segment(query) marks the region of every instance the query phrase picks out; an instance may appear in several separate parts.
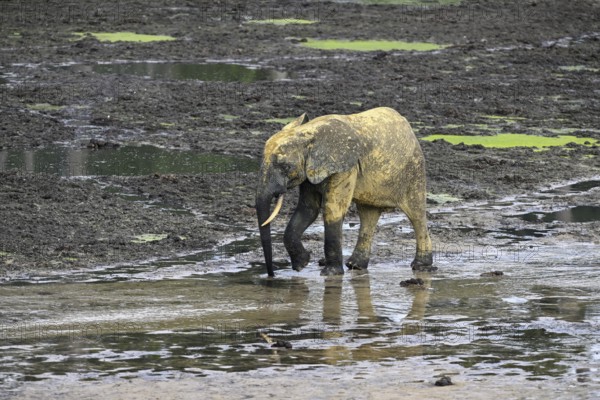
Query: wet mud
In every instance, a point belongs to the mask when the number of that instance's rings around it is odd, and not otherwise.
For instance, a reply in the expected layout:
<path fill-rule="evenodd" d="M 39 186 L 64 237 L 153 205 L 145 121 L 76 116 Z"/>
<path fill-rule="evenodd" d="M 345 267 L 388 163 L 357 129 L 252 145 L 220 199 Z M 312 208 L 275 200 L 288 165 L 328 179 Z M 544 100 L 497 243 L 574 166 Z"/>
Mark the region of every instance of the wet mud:
<path fill-rule="evenodd" d="M 338 310 L 348 297 L 363 297 L 364 280 L 347 274 L 341 286 L 315 278 L 322 253 L 322 223 L 308 229 L 305 246 L 314 254 L 304 275 L 293 275 L 280 239 L 296 199 L 288 195 L 281 216 L 273 223 L 276 267 L 283 280 L 266 283 L 257 236 L 254 196 L 257 170 L 264 142 L 293 116 L 359 112 L 378 106 L 392 106 L 410 121 L 419 139 L 436 134 L 488 136 L 503 133 L 556 136 L 569 135 L 600 140 L 598 85 L 600 6 L 595 1 L 416 3 L 401 5 L 308 1 L 301 4 L 289 1 L 171 3 L 120 1 L 118 7 L 86 0 L 70 5 L 9 0 L 0 3 L 0 292 L 20 302 L 2 305 L 0 335 L 0 392 L 32 398 L 72 390 L 71 398 L 84 398 L 100 387 L 115 398 L 143 392 L 144 380 L 161 380 L 165 392 L 180 382 L 183 397 L 199 391 L 192 377 L 241 368 L 240 375 L 214 375 L 216 385 L 201 388 L 212 394 L 229 383 L 248 389 L 267 377 L 284 387 L 301 375 L 322 391 L 331 376 L 310 370 L 313 365 L 336 365 L 336 380 L 362 379 L 364 394 L 379 386 L 382 397 L 395 398 L 396 389 L 372 377 L 399 372 L 403 386 L 430 398 L 446 396 L 430 389 L 445 374 L 455 385 L 436 389 L 467 396 L 479 384 L 483 394 L 505 389 L 508 397 L 541 389 L 531 383 L 540 378 L 555 398 L 568 398 L 564 384 L 586 394 L 597 388 L 598 348 L 592 339 L 598 330 L 598 300 L 593 290 L 600 238 L 599 203 L 600 147 L 592 142 L 539 149 L 525 147 L 497 148 L 421 140 L 427 164 L 429 223 L 438 273 L 414 277 L 409 265 L 414 253 L 414 232 L 402 213 L 386 213 L 378 226 L 369 273 L 374 287 L 387 280 L 400 300 L 387 309 L 384 289 L 373 302 L 385 310 L 379 317 L 362 308 Z M 214 301 L 216 320 L 262 327 L 280 327 L 299 334 L 293 337 L 262 329 L 284 348 L 272 348 L 253 328 L 239 344 L 210 338 L 197 350 L 194 321 Z M 91 311 L 106 331 L 91 337 L 74 328 L 76 341 L 58 333 L 46 348 L 38 336 L 24 344 L 12 328 L 45 320 L 32 309 L 49 315 L 46 325 L 84 322 Z M 476 344 L 429 342 L 401 322 L 404 315 L 418 321 L 445 317 L 479 333 Z M 313 39 L 386 40 L 439 44 L 435 51 L 371 51 L 323 50 L 304 46 Z M 176 40 L 151 42 L 104 42 L 80 32 L 127 32 L 172 36 Z M 141 320 L 114 332 L 115 323 L 134 317 L 135 311 L 113 311 L 136 301 L 148 304 Z M 344 225 L 344 250 L 351 249 L 357 235 L 358 217 L 352 208 Z M 518 357 L 539 339 L 556 345 L 547 363 L 543 349 L 526 360 Z M 400 331 L 402 338 L 427 342 L 427 352 L 412 352 L 391 333 Z M 191 297 L 157 311 L 150 294 L 168 303 L 174 295 Z M 486 326 L 500 339 L 493 348 L 481 346 Z M 532 305 L 517 330 L 501 325 L 519 318 L 519 308 Z M 123 392 L 108 380 L 139 377 Z M 419 290 L 399 286 L 410 278 L 424 281 Z M 366 325 L 339 325 L 357 313 Z M 233 281 L 244 289 L 209 291 Z M 508 361 L 499 368 L 493 352 L 505 354 Z M 320 334 L 317 347 L 301 329 Z M 213 295 L 195 297 L 198 283 Z M 495 307 L 506 311 L 499 320 L 488 312 Z M 233 300 L 239 313 L 222 315 Z M 301 304 L 313 311 L 303 313 L 289 304 Z M 119 284 L 134 289 L 133 302 Z M 314 21 L 310 24 L 280 23 L 299 19 Z M 42 379 L 40 389 L 23 383 Z M 168 317 L 178 307 L 194 309 Z M 485 379 L 489 364 L 496 380 Z M 81 379 L 99 380 L 92 385 L 80 385 Z M 97 292 L 104 285 L 117 296 Z M 51 358 L 50 354 L 72 354 L 65 359 Z M 43 374 L 41 364 L 57 366 Z M 343 396 L 332 388 L 327 397 Z M 583 271 L 578 281 L 570 270 Z M 556 320 L 576 323 L 567 328 Z M 330 308 L 317 309 L 327 299 Z"/>

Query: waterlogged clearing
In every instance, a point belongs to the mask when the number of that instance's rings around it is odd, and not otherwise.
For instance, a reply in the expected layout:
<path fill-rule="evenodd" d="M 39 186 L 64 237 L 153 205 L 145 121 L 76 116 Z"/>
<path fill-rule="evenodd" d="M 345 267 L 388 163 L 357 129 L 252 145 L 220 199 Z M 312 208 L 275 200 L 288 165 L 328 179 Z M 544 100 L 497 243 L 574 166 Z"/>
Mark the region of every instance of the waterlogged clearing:
<path fill-rule="evenodd" d="M 0 171 L 15 170 L 30 173 L 48 173 L 63 176 L 130 176 L 149 175 L 157 173 L 166 174 L 198 174 L 237 171 L 254 171 L 258 169 L 257 161 L 251 158 L 235 157 L 225 155 L 201 153 L 190 150 L 172 150 L 146 145 L 140 146 L 126 146 L 96 150 L 85 148 L 78 148 L 54 146 L 39 149 L 27 150 L 16 149 L 0 150 Z"/>
<path fill-rule="evenodd" d="M 82 64 L 74 64 L 62 67 L 71 70 L 81 72 L 93 72 L 101 74 L 131 75 L 157 79 L 192 80 L 232 82 L 241 82 L 248 83 L 267 80 L 271 81 L 289 78 L 287 73 L 253 66 L 229 63 L 193 63 L 140 61 L 140 62 L 99 63 L 90 65 Z"/>
<path fill-rule="evenodd" d="M 77 40 L 83 39 L 87 37 L 92 37 L 102 42 L 116 43 L 117 42 L 135 42 L 146 43 L 153 42 L 172 41 L 177 39 L 175 37 L 164 35 L 158 35 L 140 34 L 132 32 L 72 32 L 73 35 L 77 36 Z"/>
<path fill-rule="evenodd" d="M 421 42 L 389 41 L 390 40 L 345 40 L 323 39 L 309 39 L 301 45 L 314 49 L 327 50 L 338 50 L 361 51 L 392 51 L 396 50 L 405 51 L 429 51 L 440 50 L 449 46 L 440 44 Z"/>
<path fill-rule="evenodd" d="M 342 277 L 321 277 L 315 261 L 298 274 L 277 256 L 277 278 L 267 279 L 260 257 L 257 232 L 240 230 L 243 235 L 210 251 L 102 268 L 17 278 L 0 283 L 0 306 L 4 311 L 0 337 L 2 390 L 18 392 L 23 381 L 41 381 L 27 386 L 22 398 L 60 390 L 93 390 L 96 385 L 130 385 L 140 391 L 146 380 L 161 380 L 188 395 L 213 381 L 250 380 L 257 374 L 268 380 L 302 375 L 305 371 L 342 374 L 348 379 L 363 379 L 382 391 L 399 390 L 398 385 L 414 385 L 416 390 L 433 390 L 433 382 L 442 375 L 451 375 L 456 390 L 469 392 L 510 387 L 519 381 L 519 391 L 551 390 L 556 398 L 566 398 L 574 393 L 600 393 L 598 335 L 600 331 L 600 264 L 600 252 L 595 244 L 565 240 L 548 229 L 493 230 L 473 243 L 436 243 L 434 259 L 438 272 L 413 274 L 406 259 L 393 259 L 380 250 L 367 274 L 348 273 Z M 450 216 L 469 211 L 470 218 L 485 217 L 511 212 L 531 204 L 532 196 L 477 205 L 432 208 L 431 213 Z M 571 198 L 595 190 L 592 179 L 567 196 Z M 399 283 L 414 277 L 422 279 L 423 285 L 404 287 Z M 390 221 L 397 225 L 399 219 L 392 215 L 382 220 L 382 230 Z M 390 381 L 372 380 L 387 374 L 398 375 Z M 162 240 L 162 235 L 139 235 L 146 240 Z M 281 245 L 281 232 L 275 230 L 274 242 Z M 539 193 L 539 206 L 545 204 L 547 194 Z M 452 225 L 446 229 L 474 229 Z"/>
<path fill-rule="evenodd" d="M 475 136 L 453 135 L 437 134 L 427 136 L 421 139 L 427 141 L 444 140 L 452 144 L 479 145 L 490 148 L 534 147 L 538 148 L 564 146 L 570 143 L 574 143 L 582 145 L 591 146 L 599 142 L 598 140 L 591 138 L 571 136 L 572 135 L 560 135 L 556 137 L 550 137 L 522 134 L 499 134 L 491 136 Z"/>

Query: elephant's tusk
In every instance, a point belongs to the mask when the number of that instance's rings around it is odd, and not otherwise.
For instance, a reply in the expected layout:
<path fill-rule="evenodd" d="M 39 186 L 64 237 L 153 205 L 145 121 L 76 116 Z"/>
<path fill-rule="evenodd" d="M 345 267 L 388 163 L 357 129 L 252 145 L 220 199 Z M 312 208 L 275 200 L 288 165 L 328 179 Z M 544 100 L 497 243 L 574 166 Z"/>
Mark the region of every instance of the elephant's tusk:
<path fill-rule="evenodd" d="M 282 206 L 283 202 L 283 195 L 280 195 L 278 199 L 275 207 L 269 218 L 260 226 L 263 227 L 270 223 L 278 214 Z"/>

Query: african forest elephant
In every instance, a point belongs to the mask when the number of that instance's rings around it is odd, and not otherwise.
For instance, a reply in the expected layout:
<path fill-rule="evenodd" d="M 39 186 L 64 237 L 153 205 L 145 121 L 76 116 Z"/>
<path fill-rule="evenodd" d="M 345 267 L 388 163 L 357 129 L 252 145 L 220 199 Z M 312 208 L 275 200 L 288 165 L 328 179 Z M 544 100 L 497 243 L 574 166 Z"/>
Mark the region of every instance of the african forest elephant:
<path fill-rule="evenodd" d="M 305 113 L 290 123 L 266 142 L 256 196 L 256 207 L 262 245 L 269 277 L 273 275 L 270 223 L 281 207 L 284 192 L 299 185 L 300 195 L 297 207 L 285 231 L 284 244 L 290 256 L 293 269 L 299 271 L 307 265 L 310 255 L 301 242 L 301 235 L 323 210 L 325 236 L 324 240 L 325 264 L 321 275 L 343 274 L 342 239 L 342 222 L 351 202 L 355 202 L 360 218 L 359 238 L 353 253 L 345 264 L 351 269 L 366 269 L 369 262 L 372 240 L 379 217 L 383 211 L 399 208 L 408 216 L 414 228 L 417 242 L 416 255 L 411 265 L 413 269 L 422 269 L 432 265 L 432 246 L 426 224 L 426 182 L 424 158 L 418 141 L 406 119 L 391 108 L 377 108 L 361 113 L 349 115 L 325 115 L 309 121 Z M 278 197 L 274 212 L 270 213 L 271 200 Z"/>

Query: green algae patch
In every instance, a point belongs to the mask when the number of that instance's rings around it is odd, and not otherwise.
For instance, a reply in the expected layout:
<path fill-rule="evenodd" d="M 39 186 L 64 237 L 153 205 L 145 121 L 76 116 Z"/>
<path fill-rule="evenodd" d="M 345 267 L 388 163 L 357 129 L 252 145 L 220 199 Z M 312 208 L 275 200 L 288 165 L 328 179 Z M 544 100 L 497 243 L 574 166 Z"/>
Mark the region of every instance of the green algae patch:
<path fill-rule="evenodd" d="M 64 106 L 60 106 L 54 105 L 47 103 L 37 103 L 35 104 L 27 104 L 26 107 L 31 110 L 38 111 L 58 111 L 64 108 Z"/>
<path fill-rule="evenodd" d="M 423 140 L 432 141 L 442 139 L 452 144 L 479 145 L 489 148 L 503 148 L 524 147 L 539 148 L 563 146 L 569 143 L 573 143 L 590 146 L 599 142 L 595 139 L 591 138 L 585 138 L 567 135 L 563 135 L 555 137 L 550 137 L 522 134 L 501 134 L 490 136 L 477 136 L 447 135 L 435 134 L 423 138 Z"/>
<path fill-rule="evenodd" d="M 299 19 L 291 18 L 289 19 L 273 19 L 255 20 L 251 20 L 247 22 L 252 24 L 271 25 L 275 25 L 279 26 L 290 25 L 304 25 L 313 24 L 318 21 L 313 20 Z"/>
<path fill-rule="evenodd" d="M 290 117 L 288 118 L 276 118 L 266 119 L 265 122 L 269 123 L 273 123 L 285 125 L 295 120 L 298 117 Z"/>
<path fill-rule="evenodd" d="M 135 238 L 131 241 L 132 243 L 141 244 L 151 242 L 159 241 L 164 239 L 168 237 L 168 234 L 143 234 L 133 237 Z"/>
<path fill-rule="evenodd" d="M 220 114 L 219 116 L 226 121 L 233 121 L 240 118 L 237 116 L 229 114 Z"/>
<path fill-rule="evenodd" d="M 431 193 L 427 193 L 427 199 L 437 204 L 444 204 L 448 203 L 461 201 L 461 199 L 452 195 L 443 193 L 435 194 Z"/>
<path fill-rule="evenodd" d="M 491 115 L 483 115 L 484 118 L 494 120 L 503 121 L 511 123 L 513 123 L 527 119 L 523 117 L 511 116 Z"/>
<path fill-rule="evenodd" d="M 420 42 L 390 41 L 386 40 L 353 40 L 313 39 L 309 39 L 301 44 L 303 46 L 315 49 L 326 50 L 338 50 L 361 51 L 391 51 L 395 50 L 410 51 L 431 51 L 444 49 L 449 46 L 432 43 Z"/>
<path fill-rule="evenodd" d="M 561 66 L 558 68 L 564 71 L 575 72 L 587 71 L 585 72 L 600 72 L 600 68 L 596 68 L 583 65 L 571 65 L 567 66 Z"/>
<path fill-rule="evenodd" d="M 108 42 L 112 43 L 121 42 L 135 42 L 144 43 L 177 40 L 174 37 L 165 35 L 155 35 L 139 34 L 132 32 L 74 32 L 73 34 L 79 37 L 77 39 L 82 39 L 87 36 L 91 36 L 102 42 Z"/>

